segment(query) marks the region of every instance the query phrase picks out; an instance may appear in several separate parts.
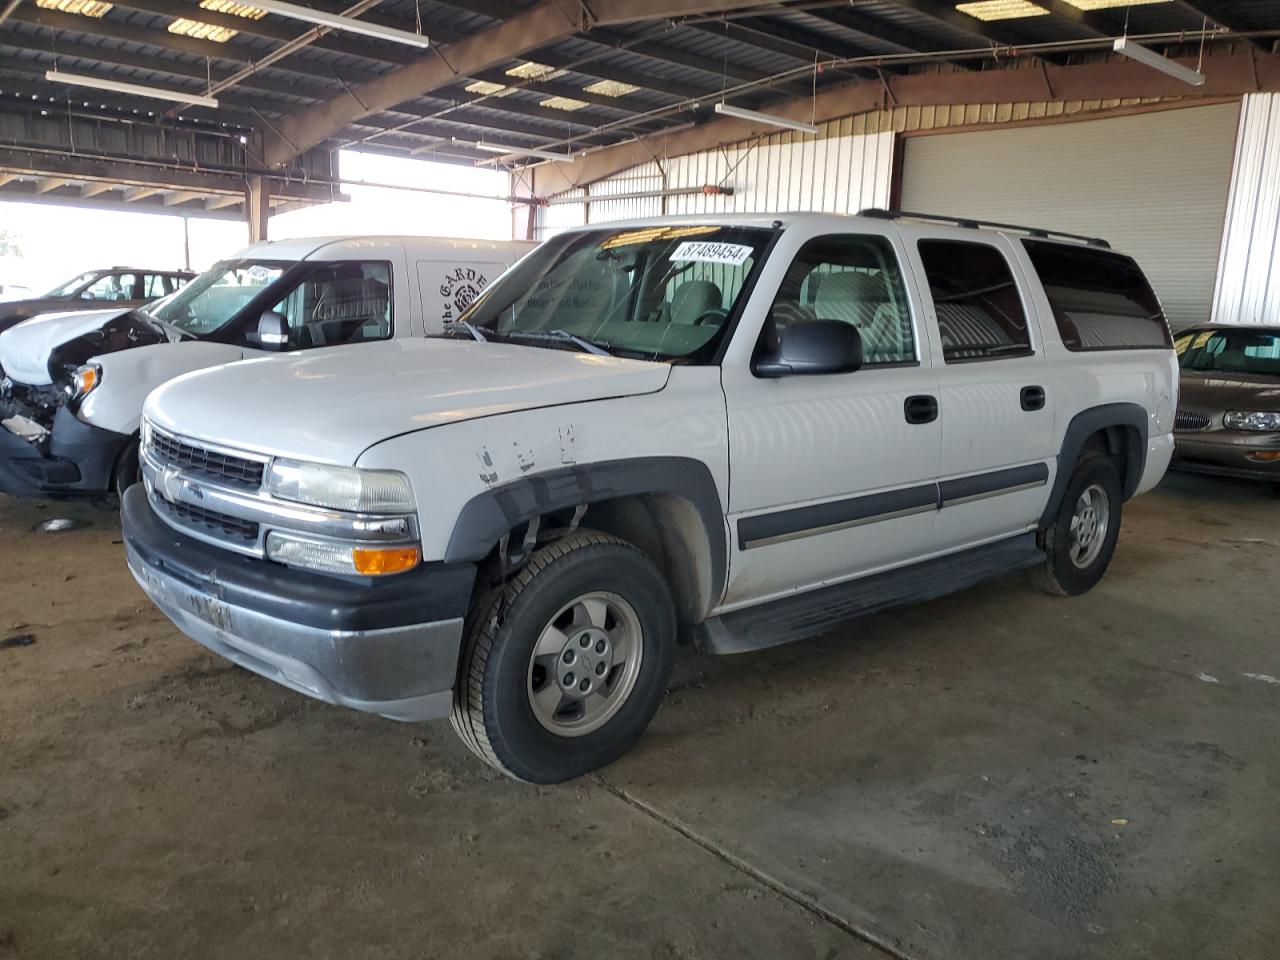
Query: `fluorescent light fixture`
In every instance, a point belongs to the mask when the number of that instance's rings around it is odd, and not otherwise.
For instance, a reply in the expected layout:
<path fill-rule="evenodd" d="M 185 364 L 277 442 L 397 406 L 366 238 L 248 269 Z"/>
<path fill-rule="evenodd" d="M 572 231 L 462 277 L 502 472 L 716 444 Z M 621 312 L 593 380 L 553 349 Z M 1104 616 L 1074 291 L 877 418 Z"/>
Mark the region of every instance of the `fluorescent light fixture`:
<path fill-rule="evenodd" d="M 223 27 L 213 25 L 200 21 L 183 18 L 177 18 L 170 23 L 167 28 L 168 32 L 178 35 L 188 36 L 198 39 L 206 39 L 214 42 L 223 43 L 235 36 L 238 31 Z"/>
<path fill-rule="evenodd" d="M 1025 18 L 1048 15 L 1049 11 L 1028 0 L 976 0 L 976 2 L 965 2 L 956 4 L 955 9 L 960 12 L 984 22 Z"/>
<path fill-rule="evenodd" d="M 745 120 L 753 121 L 810 134 L 817 134 L 819 129 L 816 125 L 737 107 L 722 102 L 715 104 L 714 111 L 719 114 Z"/>
<path fill-rule="evenodd" d="M 582 109 L 588 105 L 586 102 L 576 99 L 563 96 L 553 96 L 540 102 L 541 107 L 561 110 L 570 112 Z"/>
<path fill-rule="evenodd" d="M 558 152 L 533 148 L 527 148 L 493 143 L 479 142 L 468 144 L 464 141 L 455 141 L 455 142 L 472 146 L 476 149 L 487 152 L 505 155 L 531 157 L 555 161 L 566 161 L 574 159 L 575 154 L 571 152 Z"/>
<path fill-rule="evenodd" d="M 113 4 L 99 0 L 36 0 L 36 7 L 96 18 L 100 18 L 113 8 Z"/>
<path fill-rule="evenodd" d="M 138 96 L 216 108 L 219 102 L 216 98 L 189 93 L 178 90 L 171 90 L 55 70 L 48 70 L 45 75 L 45 80 Z"/>
<path fill-rule="evenodd" d="M 1114 50 L 1118 53 L 1183 82 L 1195 86 L 1202 86 L 1205 82 L 1205 76 L 1198 71 L 1181 65 L 1157 52 L 1130 40 L 1126 37 L 1115 39 Z"/>
<path fill-rule="evenodd" d="M 423 48 L 430 47 L 428 36 L 360 20 L 351 17 L 329 13 L 279 0 L 254 0 L 253 6 L 277 15 L 338 30 Z"/>
<path fill-rule="evenodd" d="M 640 90 L 639 86 L 634 85 L 615 80 L 600 80 L 583 87 L 585 92 L 608 97 L 619 97 L 634 93 Z"/>

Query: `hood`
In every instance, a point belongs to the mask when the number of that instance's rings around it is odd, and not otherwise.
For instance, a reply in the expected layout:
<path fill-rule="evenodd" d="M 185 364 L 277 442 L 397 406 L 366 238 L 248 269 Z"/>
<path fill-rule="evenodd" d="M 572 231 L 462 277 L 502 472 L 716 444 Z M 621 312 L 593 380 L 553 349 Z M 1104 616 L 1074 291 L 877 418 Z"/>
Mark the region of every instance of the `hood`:
<path fill-rule="evenodd" d="M 460 421 L 516 411 L 655 392 L 664 388 L 671 370 L 667 364 L 500 343 L 433 339 L 410 339 L 327 348 L 245 361 L 182 376 L 157 389 L 147 400 L 146 415 L 163 429 L 198 439 L 262 453 L 351 465 L 368 446 L 401 434 Z"/>
<path fill-rule="evenodd" d="M 53 382 L 55 373 L 61 375 L 67 368 L 74 369 L 92 357 L 135 347 L 165 342 L 169 339 L 163 329 L 138 312 L 117 308 L 112 309 L 45 314 L 25 321 L 0 333 L 0 368 L 13 380 L 28 385 L 46 385 Z"/>
<path fill-rule="evenodd" d="M 1280 378 L 1256 374 L 1242 373 L 1202 372 L 1183 370 L 1180 376 L 1180 401 L 1183 405 L 1207 410 L 1280 411 Z"/>

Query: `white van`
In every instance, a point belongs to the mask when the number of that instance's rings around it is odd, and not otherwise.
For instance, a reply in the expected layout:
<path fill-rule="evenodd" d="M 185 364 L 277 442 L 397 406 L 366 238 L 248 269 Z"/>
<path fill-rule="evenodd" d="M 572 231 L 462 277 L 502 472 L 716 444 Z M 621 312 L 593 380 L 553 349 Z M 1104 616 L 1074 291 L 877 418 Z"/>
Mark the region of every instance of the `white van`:
<path fill-rule="evenodd" d="M 96 497 L 123 489 L 136 479 L 138 432 L 143 400 L 154 388 L 181 374 L 274 351 L 289 351 L 437 334 L 469 305 L 484 287 L 534 246 L 530 243 L 407 237 L 329 237 L 258 243 L 198 276 L 178 293 L 143 308 L 49 314 L 26 321 L 0 334 L 0 491 L 16 495 Z"/>

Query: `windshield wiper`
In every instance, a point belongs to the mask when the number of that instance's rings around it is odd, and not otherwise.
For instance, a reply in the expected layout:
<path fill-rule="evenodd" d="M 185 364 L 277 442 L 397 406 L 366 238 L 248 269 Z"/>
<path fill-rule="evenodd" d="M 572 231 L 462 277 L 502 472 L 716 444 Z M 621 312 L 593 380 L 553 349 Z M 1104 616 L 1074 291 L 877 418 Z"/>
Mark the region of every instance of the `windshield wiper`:
<path fill-rule="evenodd" d="M 480 342 L 489 342 L 489 337 L 482 333 L 479 328 L 467 321 L 454 321 L 447 325 L 443 332 L 443 336 L 456 336 L 455 331 L 461 330 L 466 332 L 473 340 Z"/>
<path fill-rule="evenodd" d="M 506 335 L 512 339 L 522 339 L 550 341 L 574 344 L 586 352 L 601 356 L 608 356 L 612 355 L 605 342 L 595 342 L 567 332 L 563 330 L 552 330 L 550 331 L 508 331 Z"/>

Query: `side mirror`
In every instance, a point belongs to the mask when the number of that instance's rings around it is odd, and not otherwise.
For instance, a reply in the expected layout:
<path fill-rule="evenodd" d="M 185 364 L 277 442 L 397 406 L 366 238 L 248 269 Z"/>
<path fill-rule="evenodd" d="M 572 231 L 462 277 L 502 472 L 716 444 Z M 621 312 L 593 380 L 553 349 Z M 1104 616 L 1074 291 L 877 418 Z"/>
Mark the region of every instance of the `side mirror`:
<path fill-rule="evenodd" d="M 288 322 L 284 315 L 275 311 L 267 311 L 262 314 L 259 320 L 255 338 L 259 347 L 265 350 L 273 350 L 280 351 L 287 348 L 289 340 L 289 331 Z"/>
<path fill-rule="evenodd" d="M 760 356 L 754 364 L 754 371 L 759 377 L 774 378 L 787 376 L 844 373 L 856 371 L 863 365 L 863 348 L 861 335 L 855 326 L 841 321 L 820 319 L 799 322 L 786 328 L 777 349 Z"/>

